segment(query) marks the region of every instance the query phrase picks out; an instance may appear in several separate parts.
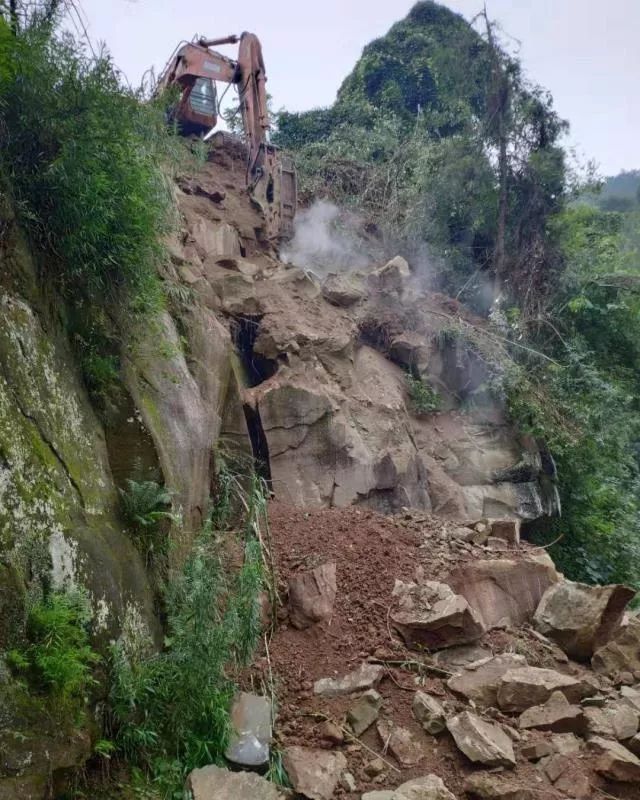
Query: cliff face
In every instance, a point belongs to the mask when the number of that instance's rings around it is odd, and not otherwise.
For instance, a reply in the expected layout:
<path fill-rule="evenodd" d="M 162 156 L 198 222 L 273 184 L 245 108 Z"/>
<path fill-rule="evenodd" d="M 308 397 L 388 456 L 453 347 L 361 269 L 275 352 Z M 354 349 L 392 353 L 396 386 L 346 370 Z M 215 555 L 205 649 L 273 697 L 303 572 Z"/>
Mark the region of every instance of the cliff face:
<path fill-rule="evenodd" d="M 421 290 L 406 262 L 398 258 L 386 265 L 318 277 L 304 263 L 284 264 L 261 238 L 260 220 L 237 189 L 241 166 L 228 151 L 220 150 L 197 174 L 181 178 L 176 196 L 184 227 L 172 245 L 172 279 L 188 288 L 191 300 L 186 317 L 179 313 L 176 322 L 187 330 L 188 351 L 186 357 L 203 399 L 214 384 L 218 423 L 209 426 L 211 442 L 219 435 L 254 451 L 277 496 L 298 506 L 321 507 L 363 503 L 388 512 L 404 506 L 431 509 L 456 519 L 503 516 L 531 519 L 556 511 L 556 494 L 535 442 L 520 438 L 510 426 L 501 405 L 487 394 L 492 372 L 471 338 L 492 344 L 484 325 L 453 301 Z M 408 373 L 431 384 L 438 397 L 438 412 L 418 414 L 409 397 Z"/>

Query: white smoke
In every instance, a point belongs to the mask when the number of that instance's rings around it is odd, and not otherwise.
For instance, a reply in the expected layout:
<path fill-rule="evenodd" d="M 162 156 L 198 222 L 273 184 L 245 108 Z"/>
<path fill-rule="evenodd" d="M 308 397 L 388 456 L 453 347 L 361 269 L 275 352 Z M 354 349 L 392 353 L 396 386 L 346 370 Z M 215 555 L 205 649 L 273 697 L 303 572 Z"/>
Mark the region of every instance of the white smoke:
<path fill-rule="evenodd" d="M 346 271 L 363 268 L 372 263 L 372 259 L 363 240 L 355 231 L 358 222 L 332 203 L 325 200 L 319 200 L 307 209 L 299 212 L 296 216 L 293 238 L 281 252 L 281 257 L 285 262 L 314 271 L 320 275 L 324 275 L 332 271 Z"/>

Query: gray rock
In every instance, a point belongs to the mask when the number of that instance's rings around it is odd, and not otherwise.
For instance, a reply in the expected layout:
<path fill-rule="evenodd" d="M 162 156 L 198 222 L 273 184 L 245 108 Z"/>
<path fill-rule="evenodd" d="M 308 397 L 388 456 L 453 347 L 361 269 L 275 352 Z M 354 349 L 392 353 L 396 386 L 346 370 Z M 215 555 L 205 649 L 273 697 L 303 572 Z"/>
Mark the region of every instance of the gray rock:
<path fill-rule="evenodd" d="M 522 655 L 508 653 L 486 659 L 471 665 L 448 680 L 447 685 L 452 691 L 474 701 L 479 707 L 488 707 L 497 705 L 497 693 L 501 678 L 507 671 L 527 666 L 526 659 Z"/>
<path fill-rule="evenodd" d="M 441 778 L 430 773 L 429 775 L 411 780 L 404 783 L 395 790 L 392 795 L 392 800 L 455 800 L 455 796 L 448 790 Z"/>
<path fill-rule="evenodd" d="M 519 752 L 522 757 L 530 761 L 537 761 L 545 757 L 553 754 L 554 750 L 552 744 L 546 740 L 540 740 L 528 743 L 521 747 Z"/>
<path fill-rule="evenodd" d="M 384 667 L 381 665 L 370 664 L 365 662 L 357 669 L 338 679 L 328 678 L 319 679 L 314 685 L 314 694 L 329 697 L 333 697 L 350 694 L 375 687 L 380 681 L 384 674 Z"/>
<path fill-rule="evenodd" d="M 392 622 L 409 647 L 427 647 L 433 650 L 475 641 L 483 635 L 484 628 L 475 612 L 464 598 L 455 594 L 448 585 L 429 580 L 422 584 L 397 582 L 393 591 L 394 602 L 390 616 Z"/>
<path fill-rule="evenodd" d="M 436 735 L 445 730 L 446 725 L 445 712 L 441 703 L 434 697 L 422 691 L 417 691 L 414 697 L 412 705 L 413 714 L 415 718 L 422 726 L 425 731 L 432 735 Z"/>
<path fill-rule="evenodd" d="M 512 743 L 508 736 L 499 725 L 485 722 L 477 716 L 469 712 L 465 711 L 447 720 L 447 727 L 454 739 L 457 746 L 472 762 L 484 764 L 488 766 L 515 766 L 515 759 Z"/>
<path fill-rule="evenodd" d="M 581 733 L 585 726 L 585 715 L 579 706 L 570 704 L 564 694 L 556 690 L 543 705 L 534 706 L 524 711 L 519 718 L 519 727 L 523 729 L 534 729 L 547 730 L 562 733 Z"/>
<path fill-rule="evenodd" d="M 382 696 L 375 690 L 371 689 L 364 693 L 349 709 L 346 716 L 347 722 L 355 735 L 359 736 L 373 724 L 377 720 L 382 703 Z"/>
<path fill-rule="evenodd" d="M 615 781 L 635 783 L 640 782 L 640 759 L 632 753 L 626 747 L 616 742 L 595 736 L 589 739 L 589 748 L 595 752 L 596 756 L 592 767 L 606 778 Z"/>
<path fill-rule="evenodd" d="M 283 764 L 294 790 L 312 800 L 330 800 L 337 785 L 341 775 L 347 769 L 347 762 L 344 754 L 318 749 L 292 746 L 285 749 L 283 753 Z"/>
<path fill-rule="evenodd" d="M 280 792 L 276 786 L 255 773 L 249 772 L 234 772 L 215 766 L 211 765 L 199 769 L 193 770 L 187 778 L 187 787 L 191 792 L 194 800 L 284 800 L 285 795 Z"/>
<path fill-rule="evenodd" d="M 341 307 L 347 307 L 353 305 L 363 298 L 365 293 L 362 287 L 354 277 L 347 274 L 342 274 L 332 273 L 327 276 L 322 285 L 322 294 L 326 301 L 333 305 Z"/>
<path fill-rule="evenodd" d="M 618 740 L 624 740 L 632 738 L 638 731 L 639 723 L 639 717 L 638 712 L 622 704 L 613 704 L 603 708 L 586 708 L 584 712 L 588 733 L 606 738 L 612 738 Z"/>
<path fill-rule="evenodd" d="M 568 755 L 579 752 L 582 748 L 582 741 L 573 734 L 569 733 L 564 734 L 556 734 L 551 737 L 550 742 L 554 752 L 563 755 Z"/>
<path fill-rule="evenodd" d="M 408 729 L 394 725 L 391 721 L 385 720 L 380 720 L 377 724 L 377 730 L 385 748 L 404 766 L 414 766 L 420 762 L 424 757 L 426 753 L 421 743 L 416 740 Z"/>
<path fill-rule="evenodd" d="M 297 574 L 292 577 L 289 582 L 289 599 L 290 619 L 293 626 L 299 629 L 307 628 L 316 623 L 332 617 L 334 603 L 337 591 L 335 563 L 326 563 L 310 571 Z"/>
<path fill-rule="evenodd" d="M 340 779 L 340 783 L 344 789 L 348 792 L 355 792 L 357 789 L 357 783 L 352 773 L 348 771 L 344 771 L 341 775 Z"/>
<path fill-rule="evenodd" d="M 231 711 L 231 730 L 229 742 L 224 756 L 230 761 L 238 765 L 248 767 L 257 767 L 268 763 L 270 752 L 270 744 L 272 736 L 272 713 L 271 702 L 266 698 L 241 691 L 235 698 Z"/>
<path fill-rule="evenodd" d="M 433 663 L 449 670 L 457 672 L 459 668 L 468 667 L 476 662 L 488 659 L 493 656 L 493 651 L 489 647 L 477 644 L 455 646 L 439 651 L 433 655 Z"/>
<path fill-rule="evenodd" d="M 464 784 L 464 791 L 473 798 L 480 798 L 480 800 L 541 800 L 540 789 L 530 788 L 513 779 L 493 773 L 480 772 L 468 776 Z"/>
<path fill-rule="evenodd" d="M 596 650 L 611 639 L 619 627 L 626 607 L 635 594 L 634 590 L 621 585 L 595 586 L 565 581 L 549 588 L 543 596 L 534 617 L 534 624 L 539 631 L 557 643 L 569 656 L 578 660 L 586 660 L 591 658 Z"/>
<path fill-rule="evenodd" d="M 562 674 L 554 670 L 531 667 L 509 669 L 500 679 L 497 695 L 498 705 L 502 710 L 512 712 L 521 712 L 534 705 L 540 705 L 546 702 L 554 691 L 561 691 L 570 702 L 579 702 L 583 697 L 595 693 L 593 687 L 588 684 L 573 677 Z"/>
<path fill-rule="evenodd" d="M 505 518 L 503 519 L 494 519 L 490 520 L 490 535 L 510 544 L 515 545 L 519 544 L 520 540 L 520 531 L 521 521 L 518 519 Z"/>

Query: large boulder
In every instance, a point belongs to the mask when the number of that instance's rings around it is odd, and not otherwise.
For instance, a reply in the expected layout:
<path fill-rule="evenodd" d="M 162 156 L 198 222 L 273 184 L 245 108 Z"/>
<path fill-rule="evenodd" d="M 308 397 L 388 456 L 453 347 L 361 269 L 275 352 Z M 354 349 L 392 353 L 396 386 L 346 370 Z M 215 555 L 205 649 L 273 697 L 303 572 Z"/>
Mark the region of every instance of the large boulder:
<path fill-rule="evenodd" d="M 633 672 L 640 669 L 640 618 L 631 615 L 626 625 L 621 627 L 610 641 L 598 649 L 593 655 L 591 662 L 592 667 L 596 672 L 613 677 L 622 672 Z"/>
<path fill-rule="evenodd" d="M 509 737 L 499 725 L 486 722 L 467 710 L 447 720 L 447 727 L 457 746 L 467 757 L 470 761 L 492 767 L 505 766 L 510 767 L 515 766 L 515 759 L 512 743 Z"/>
<path fill-rule="evenodd" d="M 340 273 L 342 274 L 330 273 L 323 282 L 322 287 L 322 295 L 327 301 L 333 305 L 341 307 L 347 307 L 353 305 L 362 299 L 365 293 L 363 288 L 359 281 L 354 277 L 348 274 Z"/>
<path fill-rule="evenodd" d="M 584 715 L 586 719 L 587 731 L 590 734 L 622 741 L 630 739 L 638 732 L 639 722 L 639 715 L 637 711 L 621 703 L 614 703 L 603 708 L 589 707 L 584 709 Z"/>
<path fill-rule="evenodd" d="M 368 283 L 373 289 L 382 293 L 394 293 L 401 294 L 404 290 L 409 280 L 411 274 L 409 266 L 406 260 L 401 256 L 396 256 L 385 264 L 373 270 L 368 276 Z"/>
<path fill-rule="evenodd" d="M 483 659 L 474 664 L 470 664 L 467 668 L 450 678 L 447 684 L 450 689 L 457 694 L 462 695 L 481 707 L 489 707 L 497 705 L 497 694 L 501 678 L 507 671 L 528 666 L 526 660 L 522 655 L 512 653 L 507 653 L 497 656 Z"/>
<path fill-rule="evenodd" d="M 326 563 L 310 571 L 297 574 L 292 577 L 289 582 L 289 597 L 290 619 L 293 626 L 299 629 L 303 629 L 331 617 L 333 613 L 333 607 L 337 591 L 336 578 L 336 563 Z"/>
<path fill-rule="evenodd" d="M 446 580 L 456 593 L 462 595 L 475 610 L 486 628 L 507 624 L 514 626 L 531 621 L 545 591 L 558 582 L 558 575 L 553 567 L 527 559 L 512 560 L 508 559 L 497 559 L 476 562 L 454 570 Z"/>
<path fill-rule="evenodd" d="M 330 800 L 337 785 L 342 772 L 347 769 L 347 762 L 345 757 L 342 753 L 296 746 L 292 746 L 285 749 L 283 755 L 283 765 L 291 782 L 293 789 L 311 800 Z"/>
<path fill-rule="evenodd" d="M 534 622 L 537 629 L 546 636 L 556 642 L 569 656 L 578 660 L 589 660 L 595 651 L 611 639 L 619 627 L 626 607 L 635 594 L 633 590 L 622 585 L 594 586 L 566 581 L 547 588 L 534 615 Z"/>
<path fill-rule="evenodd" d="M 191 793 L 193 800 L 284 800 L 285 795 L 279 791 L 278 787 L 257 774 L 252 772 L 234 772 L 212 765 L 191 771 L 187 779 L 187 788 Z"/>
<path fill-rule="evenodd" d="M 535 705 L 540 705 L 546 702 L 554 692 L 559 691 L 563 693 L 569 702 L 578 702 L 583 698 L 594 693 L 594 688 L 589 684 L 577 678 L 560 673 L 554 670 L 531 667 L 525 667 L 508 670 L 500 679 L 497 695 L 498 706 L 504 711 L 513 712 L 521 712 Z"/>
<path fill-rule="evenodd" d="M 421 583 L 405 583 L 397 580 L 393 592 L 394 601 L 390 615 L 391 622 L 402 636 L 408 646 L 438 649 L 479 640 L 485 631 L 484 626 L 465 598 L 454 593 L 452 589 L 445 584 L 432 581 Z"/>

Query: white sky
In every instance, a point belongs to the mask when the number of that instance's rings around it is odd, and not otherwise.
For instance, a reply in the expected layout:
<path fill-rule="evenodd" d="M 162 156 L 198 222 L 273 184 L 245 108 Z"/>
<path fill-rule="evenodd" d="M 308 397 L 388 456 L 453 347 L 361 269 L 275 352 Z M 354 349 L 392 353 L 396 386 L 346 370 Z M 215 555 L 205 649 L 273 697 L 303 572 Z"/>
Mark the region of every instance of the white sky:
<path fill-rule="evenodd" d="M 303 110 L 332 103 L 343 78 L 349 73 L 365 45 L 373 38 L 384 34 L 393 23 L 406 15 L 415 0 L 244 0 L 236 3 L 219 0 L 80 0 L 91 40 L 106 42 L 120 68 L 135 85 L 152 64 L 158 73 L 180 39 L 190 39 L 194 33 L 215 37 L 251 30 L 262 40 L 269 86 L 275 109 Z M 569 143 L 576 145 L 582 158 L 596 158 L 603 175 L 640 167 L 640 0 L 487 0 L 489 16 L 499 21 L 504 31 L 521 42 L 520 55 L 529 76 L 552 92 L 558 112 L 572 123 Z M 482 0 L 446 0 L 442 3 L 470 19 L 481 7 Z M 234 48 L 223 50 L 234 56 Z"/>

